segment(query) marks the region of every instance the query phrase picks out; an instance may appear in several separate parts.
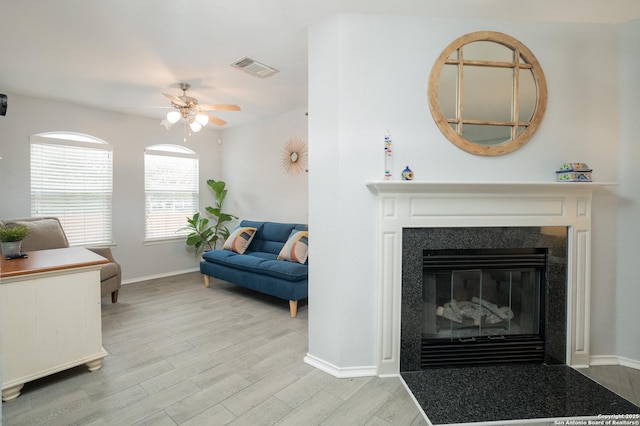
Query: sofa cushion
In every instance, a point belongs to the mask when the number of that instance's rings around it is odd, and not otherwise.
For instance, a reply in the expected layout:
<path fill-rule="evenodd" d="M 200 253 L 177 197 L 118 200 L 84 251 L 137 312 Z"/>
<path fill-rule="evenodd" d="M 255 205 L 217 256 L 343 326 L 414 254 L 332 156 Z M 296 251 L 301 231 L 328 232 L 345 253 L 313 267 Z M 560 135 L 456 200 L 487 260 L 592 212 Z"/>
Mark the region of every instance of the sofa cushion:
<path fill-rule="evenodd" d="M 272 253 L 276 255 L 280 252 L 291 232 L 296 225 L 294 224 L 279 223 L 273 222 L 259 222 L 244 220 L 240 223 L 240 226 L 254 226 L 258 228 L 255 236 L 248 249 L 249 251 L 260 252 L 265 252 Z"/>
<path fill-rule="evenodd" d="M 280 242 L 285 243 L 290 235 L 295 225 L 293 224 L 266 222 L 263 227 L 262 232 L 262 239 L 272 241 Z"/>
<path fill-rule="evenodd" d="M 203 253 L 203 258 L 207 261 L 227 266 L 246 271 L 275 277 L 291 281 L 298 281 L 307 279 L 308 275 L 308 266 L 292 262 L 277 261 L 277 256 L 272 253 L 262 252 L 247 252 L 241 255 L 231 251 L 225 250 L 211 250 Z"/>
<path fill-rule="evenodd" d="M 257 228 L 253 227 L 247 227 L 239 226 L 232 232 L 226 240 L 223 247 L 224 250 L 229 250 L 240 254 L 244 253 L 254 237 L 256 232 Z"/>
<path fill-rule="evenodd" d="M 32 220 L 17 220 L 5 223 L 26 226 L 29 230 L 29 234 L 22 242 L 21 246 L 23 251 L 30 251 L 63 248 L 69 247 L 68 241 L 59 220 L 55 218 L 39 218 Z"/>
<path fill-rule="evenodd" d="M 278 260 L 294 261 L 302 264 L 306 263 L 308 251 L 308 231 L 298 231 L 294 229 L 288 239 L 278 256 Z"/>
<path fill-rule="evenodd" d="M 257 232 L 259 233 L 265 222 L 246 220 L 242 220 L 238 226 L 254 227 L 257 228 Z"/>

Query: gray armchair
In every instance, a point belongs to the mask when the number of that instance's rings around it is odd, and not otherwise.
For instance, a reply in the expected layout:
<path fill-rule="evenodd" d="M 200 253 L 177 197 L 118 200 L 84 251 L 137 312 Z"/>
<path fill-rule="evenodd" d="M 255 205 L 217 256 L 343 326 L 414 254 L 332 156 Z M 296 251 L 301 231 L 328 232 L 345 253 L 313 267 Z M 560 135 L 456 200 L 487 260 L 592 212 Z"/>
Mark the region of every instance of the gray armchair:
<path fill-rule="evenodd" d="M 30 218 L 0 220 L 0 225 L 7 224 L 12 224 L 23 225 L 29 228 L 29 234 L 22 242 L 22 251 L 31 251 L 70 247 L 59 219 L 55 217 L 32 217 Z M 117 303 L 119 290 L 121 286 L 121 266 L 115 261 L 109 247 L 89 248 L 88 249 L 108 259 L 109 263 L 103 265 L 100 271 L 101 287 L 101 295 L 104 296 L 110 294 L 112 303 Z"/>

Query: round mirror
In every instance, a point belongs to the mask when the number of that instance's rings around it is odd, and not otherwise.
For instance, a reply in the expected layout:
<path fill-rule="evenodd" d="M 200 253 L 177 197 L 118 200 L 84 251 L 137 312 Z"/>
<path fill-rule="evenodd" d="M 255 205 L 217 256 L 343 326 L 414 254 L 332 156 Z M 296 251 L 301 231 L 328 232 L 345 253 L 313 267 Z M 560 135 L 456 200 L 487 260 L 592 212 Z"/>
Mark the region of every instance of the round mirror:
<path fill-rule="evenodd" d="M 441 132 L 454 144 L 469 153 L 490 156 L 502 155 L 518 149 L 530 139 L 540 123 L 546 107 L 547 91 L 545 78 L 539 63 L 530 50 L 516 39 L 502 33 L 484 31 L 468 34 L 457 39 L 444 50 L 435 63 L 429 79 L 428 98 L 432 115 Z"/>
<path fill-rule="evenodd" d="M 290 160 L 293 164 L 294 163 L 298 161 L 298 153 L 296 152 L 292 152 L 290 155 Z"/>

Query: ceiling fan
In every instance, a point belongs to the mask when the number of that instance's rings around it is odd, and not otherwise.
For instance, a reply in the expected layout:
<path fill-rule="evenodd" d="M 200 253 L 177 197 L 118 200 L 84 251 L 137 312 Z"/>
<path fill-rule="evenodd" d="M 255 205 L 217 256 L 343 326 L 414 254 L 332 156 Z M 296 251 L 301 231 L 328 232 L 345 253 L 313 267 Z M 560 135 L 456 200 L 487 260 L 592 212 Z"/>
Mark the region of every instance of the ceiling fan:
<path fill-rule="evenodd" d="M 162 94 L 171 101 L 171 106 L 172 110 L 167 113 L 166 118 L 160 123 L 168 129 L 182 118 L 188 123 L 192 131 L 196 132 L 200 131 L 203 126 L 210 122 L 220 126 L 224 125 L 228 122 L 205 112 L 211 110 L 226 111 L 239 111 L 240 109 L 237 105 L 223 104 L 207 104 L 199 105 L 197 99 L 186 94 L 187 90 L 191 88 L 190 84 L 184 83 L 179 83 L 179 87 L 183 92 L 182 97 L 164 93 Z"/>

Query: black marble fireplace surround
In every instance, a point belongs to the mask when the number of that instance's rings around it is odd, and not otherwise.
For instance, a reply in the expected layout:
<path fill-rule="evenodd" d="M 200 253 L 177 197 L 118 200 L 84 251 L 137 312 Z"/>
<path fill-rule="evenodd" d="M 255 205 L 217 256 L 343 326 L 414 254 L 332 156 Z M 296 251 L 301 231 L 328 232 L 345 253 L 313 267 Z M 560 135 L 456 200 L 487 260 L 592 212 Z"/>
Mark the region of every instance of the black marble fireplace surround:
<path fill-rule="evenodd" d="M 546 248 L 548 252 L 548 264 L 546 268 L 545 300 L 546 304 L 544 311 L 546 326 L 544 332 L 546 339 L 544 360 L 546 364 L 564 364 L 566 360 L 566 344 L 567 254 L 567 227 L 482 227 L 466 228 L 457 227 L 453 228 L 403 228 L 402 300 L 400 363 L 400 371 L 420 371 L 420 352 L 422 336 L 423 270 L 423 249 L 436 250 L 481 249 Z"/>
<path fill-rule="evenodd" d="M 450 228 L 403 228 L 402 297 L 400 363 L 401 376 L 433 425 L 468 423 L 514 424 L 526 419 L 548 420 L 550 424 L 560 424 L 551 419 L 598 419 L 597 415 L 612 414 L 639 414 L 639 408 L 566 365 L 567 307 L 567 227 L 454 227 Z M 460 367 L 443 367 L 421 370 L 420 360 L 423 302 L 423 250 L 491 249 L 495 248 L 547 248 L 547 256 L 544 311 L 546 344 L 543 364 L 519 364 Z"/>

